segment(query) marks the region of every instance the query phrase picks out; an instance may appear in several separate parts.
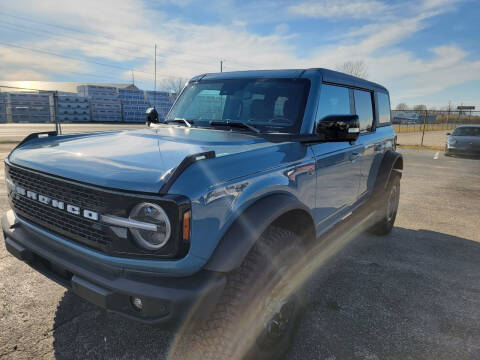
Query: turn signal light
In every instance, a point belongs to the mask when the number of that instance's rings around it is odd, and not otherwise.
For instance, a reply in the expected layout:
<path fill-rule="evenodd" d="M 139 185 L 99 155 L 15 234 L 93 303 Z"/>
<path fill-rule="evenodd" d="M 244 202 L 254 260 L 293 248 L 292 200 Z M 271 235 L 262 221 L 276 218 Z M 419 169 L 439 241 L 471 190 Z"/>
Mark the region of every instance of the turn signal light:
<path fill-rule="evenodd" d="M 191 230 L 190 232 L 191 220 L 191 210 L 187 211 L 183 214 L 183 241 L 185 241 L 189 242 L 190 240 L 190 236 Z"/>

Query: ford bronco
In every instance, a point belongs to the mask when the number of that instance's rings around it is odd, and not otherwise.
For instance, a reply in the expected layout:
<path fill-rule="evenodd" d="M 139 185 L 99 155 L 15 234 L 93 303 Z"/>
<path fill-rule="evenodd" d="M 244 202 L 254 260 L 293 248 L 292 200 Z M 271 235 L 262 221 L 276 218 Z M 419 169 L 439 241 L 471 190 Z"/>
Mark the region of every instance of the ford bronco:
<path fill-rule="evenodd" d="M 19 144 L 5 160 L 7 191 L 11 208 L 1 219 L 6 248 L 13 255 L 81 297 L 108 310 L 142 322 L 182 331 L 194 324 L 199 334 L 199 358 L 238 358 L 246 354 L 268 358 L 278 358 L 288 345 L 302 301 L 302 283 L 313 270 L 314 258 L 330 251 L 325 244 L 343 239 L 337 229 L 347 222 L 349 231 L 359 224 L 377 234 L 387 234 L 392 228 L 397 211 L 403 159 L 395 150 L 396 135 L 391 125 L 389 92 L 378 84 L 326 69 L 235 72 L 199 75 L 188 82 L 164 121 L 152 118 L 145 129 L 68 135 L 60 135 L 55 132 L 32 134 Z"/>

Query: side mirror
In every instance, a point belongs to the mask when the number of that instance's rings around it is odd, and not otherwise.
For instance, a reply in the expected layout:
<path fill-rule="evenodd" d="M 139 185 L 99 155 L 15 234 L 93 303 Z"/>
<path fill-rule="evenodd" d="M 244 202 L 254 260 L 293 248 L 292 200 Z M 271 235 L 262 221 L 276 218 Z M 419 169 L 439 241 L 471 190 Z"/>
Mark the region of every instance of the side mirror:
<path fill-rule="evenodd" d="M 317 134 L 325 136 L 325 141 L 336 142 L 343 142 L 345 141 L 352 142 L 356 141 L 359 136 L 360 132 L 360 124 L 359 120 L 358 115 L 331 115 L 324 118 L 318 123 L 316 131 L 317 131 Z"/>
<path fill-rule="evenodd" d="M 448 136 L 452 134 L 449 132 L 446 133 L 447 137 Z"/>
<path fill-rule="evenodd" d="M 158 113 L 154 107 L 153 107 L 146 109 L 146 125 L 149 126 L 150 126 L 151 123 L 158 123 Z"/>

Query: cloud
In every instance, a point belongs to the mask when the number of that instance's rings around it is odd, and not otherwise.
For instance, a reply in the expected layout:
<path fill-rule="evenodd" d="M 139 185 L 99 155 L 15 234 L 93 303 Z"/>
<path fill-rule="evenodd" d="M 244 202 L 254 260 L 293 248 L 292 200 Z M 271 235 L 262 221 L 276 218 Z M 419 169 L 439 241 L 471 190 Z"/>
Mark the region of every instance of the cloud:
<path fill-rule="evenodd" d="M 390 8 L 382 2 L 375 0 L 322 0 L 320 1 L 309 1 L 290 6 L 288 10 L 295 14 L 315 18 L 369 18 L 384 13 Z"/>
<path fill-rule="evenodd" d="M 0 46 L 0 65 L 12 74 L 27 76 L 26 69 L 31 69 L 31 76 L 41 75 L 48 78 L 58 74 L 75 78 L 75 73 L 90 73 L 130 80 L 130 68 L 135 68 L 135 79 L 147 87 L 153 87 L 153 44 L 157 43 L 157 79 L 179 76 L 187 78 L 200 73 L 219 71 L 219 60 L 225 58 L 224 69 L 228 71 L 234 70 L 319 67 L 334 68 L 343 62 L 361 60 L 366 63 L 371 80 L 385 84 L 391 91 L 394 103 L 399 99 L 405 100 L 433 93 L 459 83 L 479 78 L 480 71 L 478 61 L 471 60 L 468 51 L 448 44 L 431 48 L 431 57 L 421 58 L 405 49 L 405 41 L 429 26 L 429 20 L 444 12 L 454 10 L 456 2 L 443 0 L 406 1 L 399 6 L 375 0 L 338 0 L 305 1 L 295 5 L 283 2 L 259 1 L 248 11 L 259 13 L 245 21 L 245 3 L 238 10 L 233 2 L 218 7 L 227 20 L 220 23 L 207 23 L 197 24 L 150 7 L 143 0 L 107 1 L 85 0 L 80 7 L 78 1 L 66 0 L 59 2 L 55 0 L 18 0 L 9 4 L 9 13 L 20 13 L 43 22 L 51 21 L 65 28 L 49 28 L 59 36 L 44 36 L 40 41 L 29 38 L 19 43 L 23 46 L 44 49 L 69 56 L 82 57 L 90 61 L 106 63 L 122 68 L 111 68 Z M 302 33 L 292 33 L 296 28 L 291 21 L 300 17 L 320 18 L 322 22 L 355 19 L 356 26 L 348 29 L 342 28 L 322 45 L 312 43 L 308 48 L 299 49 L 296 39 L 301 39 Z M 262 32 L 254 32 L 251 25 L 267 17 L 262 12 L 269 14 Z M 66 29 L 78 28 L 80 32 Z M 32 27 L 41 26 L 31 22 Z"/>
<path fill-rule="evenodd" d="M 15 81 L 19 79 L 30 81 L 47 80 L 48 78 L 45 74 L 29 69 L 18 69 L 11 72 L 7 71 L 3 73 L 3 76 L 2 80 L 10 80 Z"/>

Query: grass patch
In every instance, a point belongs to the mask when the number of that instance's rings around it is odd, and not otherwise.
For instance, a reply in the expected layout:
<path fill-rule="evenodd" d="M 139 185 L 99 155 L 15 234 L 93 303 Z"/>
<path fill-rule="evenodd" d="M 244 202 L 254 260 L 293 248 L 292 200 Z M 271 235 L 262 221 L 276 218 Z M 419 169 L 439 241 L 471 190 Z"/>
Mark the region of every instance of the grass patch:
<path fill-rule="evenodd" d="M 408 149 L 427 150 L 433 150 L 444 151 L 445 148 L 442 146 L 429 146 L 423 145 L 425 146 L 417 145 L 406 145 L 398 144 L 396 145 L 400 148 Z"/>
<path fill-rule="evenodd" d="M 15 140 L 0 140 L 0 144 L 17 144 L 21 141 Z"/>

